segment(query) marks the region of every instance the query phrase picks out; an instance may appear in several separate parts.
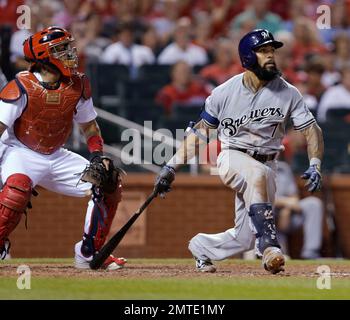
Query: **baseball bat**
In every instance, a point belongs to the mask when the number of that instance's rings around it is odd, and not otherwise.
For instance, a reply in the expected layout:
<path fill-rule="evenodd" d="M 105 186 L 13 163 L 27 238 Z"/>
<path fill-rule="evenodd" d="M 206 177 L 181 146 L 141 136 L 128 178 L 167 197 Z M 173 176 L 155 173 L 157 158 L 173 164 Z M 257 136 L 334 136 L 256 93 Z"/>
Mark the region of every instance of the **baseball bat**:
<path fill-rule="evenodd" d="M 109 256 L 117 247 L 129 229 L 145 209 L 151 202 L 156 196 L 157 198 L 158 191 L 154 190 L 145 201 L 139 209 L 127 222 L 120 230 L 113 235 L 113 236 L 102 248 L 93 258 L 89 265 L 91 269 L 95 270 L 100 268 L 104 262 Z"/>

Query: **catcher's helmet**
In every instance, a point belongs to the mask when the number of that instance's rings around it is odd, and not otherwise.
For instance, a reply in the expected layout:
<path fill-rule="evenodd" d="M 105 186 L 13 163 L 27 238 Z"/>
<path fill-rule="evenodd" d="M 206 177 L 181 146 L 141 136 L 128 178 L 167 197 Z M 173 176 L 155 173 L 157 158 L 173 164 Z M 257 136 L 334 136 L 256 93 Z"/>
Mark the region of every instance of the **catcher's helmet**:
<path fill-rule="evenodd" d="M 66 30 L 62 28 L 53 26 L 45 29 L 34 34 L 24 41 L 23 46 L 23 50 L 25 59 L 33 64 L 40 63 L 54 66 L 65 76 L 70 77 L 76 70 L 78 63 L 76 48 L 71 47 L 70 43 L 75 40 L 74 39 L 71 34 Z"/>
<path fill-rule="evenodd" d="M 279 48 L 283 46 L 283 43 L 275 40 L 271 32 L 265 29 L 258 29 L 252 31 L 247 34 L 240 40 L 239 47 L 239 54 L 242 65 L 244 68 L 249 69 L 254 68 L 257 62 L 257 59 L 255 51 L 261 46 L 270 44 L 276 48 Z"/>

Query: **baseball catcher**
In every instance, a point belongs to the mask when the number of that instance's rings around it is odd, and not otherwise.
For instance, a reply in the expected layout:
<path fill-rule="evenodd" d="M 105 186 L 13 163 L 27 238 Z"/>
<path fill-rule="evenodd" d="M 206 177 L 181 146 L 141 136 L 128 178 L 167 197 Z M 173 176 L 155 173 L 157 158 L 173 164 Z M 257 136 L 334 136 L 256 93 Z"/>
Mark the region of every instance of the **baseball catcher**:
<path fill-rule="evenodd" d="M 80 268 L 89 268 L 89 263 L 104 244 L 121 198 L 122 189 L 120 175 L 121 171 L 115 168 L 112 161 L 103 155 L 103 139 L 96 118 L 97 114 L 93 106 L 90 83 L 85 74 L 77 72 L 78 61 L 76 48 L 72 47 L 73 35 L 61 27 L 50 27 L 34 34 L 25 40 L 23 47 L 24 57 L 30 64 L 29 70 L 18 73 L 14 79 L 7 84 L 0 93 L 0 136 L 1 182 L 3 187 L 0 193 L 0 257 L 4 258 L 9 251 L 10 244 L 9 236 L 19 223 L 29 204 L 35 186 L 39 185 L 51 191 L 70 196 L 81 197 L 92 195 L 86 214 L 83 239 L 75 245 L 75 267 Z M 90 154 L 90 161 L 64 148 L 72 130 L 73 122 L 77 123 L 86 141 Z M 109 256 L 102 267 L 108 270 L 114 270 L 123 267 L 126 259 Z M 81 178 L 77 172 L 84 172 Z"/>

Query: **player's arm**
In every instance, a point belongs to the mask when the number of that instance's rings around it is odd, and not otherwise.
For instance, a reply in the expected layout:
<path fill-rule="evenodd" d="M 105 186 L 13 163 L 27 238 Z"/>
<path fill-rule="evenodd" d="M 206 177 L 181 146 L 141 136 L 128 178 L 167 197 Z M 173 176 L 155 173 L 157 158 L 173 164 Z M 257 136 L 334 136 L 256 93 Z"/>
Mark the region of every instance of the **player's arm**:
<path fill-rule="evenodd" d="M 80 129 L 84 136 L 87 142 L 91 137 L 96 136 L 101 137 L 101 133 L 100 129 L 96 120 L 93 120 L 86 123 L 79 123 L 79 125 Z M 91 150 L 94 151 L 96 150 Z"/>
<path fill-rule="evenodd" d="M 199 150 L 209 142 L 210 131 L 211 127 L 206 124 L 204 120 L 199 120 L 193 127 L 190 132 L 184 140 L 175 154 L 161 170 L 157 177 L 155 184 L 155 187 L 159 194 L 164 195 L 165 192 L 169 192 L 171 184 L 175 178 L 175 172 L 181 168 L 185 164 L 195 156 L 198 150 Z"/>
<path fill-rule="evenodd" d="M 96 159 L 100 159 L 103 155 L 103 146 L 104 142 L 101 133 L 100 129 L 96 120 L 94 120 L 84 123 L 79 123 L 80 130 L 81 130 L 85 138 L 87 143 L 88 149 L 90 151 L 90 155 L 89 159 L 91 163 L 93 161 Z M 109 165 L 109 160 L 107 159 L 103 159 L 102 161 L 108 171 Z"/>
<path fill-rule="evenodd" d="M 208 142 L 210 131 L 209 133 L 210 128 L 203 120 L 199 120 L 192 128 L 187 136 L 184 140 L 175 154 L 172 158 L 167 164 L 172 167 L 177 171 L 179 169 L 196 155 L 197 151 L 207 144 Z"/>
<path fill-rule="evenodd" d="M 304 136 L 306 138 L 307 144 L 307 150 L 309 159 L 312 164 L 316 163 L 320 166 L 323 158 L 324 150 L 324 143 L 323 136 L 321 128 L 316 124 L 318 123 L 314 123 L 305 129 L 300 131 Z M 317 159 L 318 160 L 313 160 L 313 159 Z"/>
<path fill-rule="evenodd" d="M 301 131 L 305 138 L 307 142 L 307 149 L 308 155 L 310 162 L 310 167 L 302 176 L 303 179 L 308 179 L 309 191 L 313 192 L 319 190 L 321 186 L 321 162 L 323 158 L 324 150 L 324 145 L 323 136 L 321 128 L 316 124 L 318 123 L 314 123 L 309 126 Z"/>

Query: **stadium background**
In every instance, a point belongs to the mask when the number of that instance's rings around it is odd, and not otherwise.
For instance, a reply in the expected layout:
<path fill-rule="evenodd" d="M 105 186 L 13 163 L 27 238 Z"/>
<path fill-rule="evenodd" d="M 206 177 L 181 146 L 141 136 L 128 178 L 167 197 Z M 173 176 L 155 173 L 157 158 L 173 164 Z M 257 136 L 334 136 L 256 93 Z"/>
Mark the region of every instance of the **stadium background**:
<path fill-rule="evenodd" d="M 285 78 L 299 88 L 313 113 L 319 120 L 324 133 L 326 149 L 323 170 L 325 177 L 325 188 L 318 195 L 325 203 L 324 237 L 322 256 L 350 258 L 350 196 L 349 121 L 350 99 L 345 100 L 350 91 L 349 77 L 350 63 L 350 3 L 346 1 L 278 1 L 210 0 L 206 1 L 136 0 L 30 1 L 0 1 L 1 68 L 9 81 L 17 72 L 26 68 L 21 52 L 22 41 L 33 32 L 49 25 L 58 25 L 70 29 L 75 37 L 80 60 L 80 71 L 86 72 L 91 80 L 95 106 L 141 124 L 146 120 L 153 120 L 153 129 L 167 128 L 174 132 L 178 128 L 185 128 L 189 121 L 196 119 L 205 98 L 213 87 L 241 70 L 237 54 L 237 44 L 242 35 L 256 27 L 267 28 L 286 44 L 278 59 L 278 64 Z M 155 200 L 146 213 L 121 245 L 120 254 L 130 257 L 188 257 L 187 242 L 197 232 L 221 232 L 233 224 L 233 197 L 216 176 L 209 176 L 204 170 L 189 179 L 189 167 L 176 180 L 174 191 L 163 201 Z M 53 194 L 39 188 L 40 196 L 32 202 L 35 208 L 28 213 L 28 231 L 21 222 L 14 234 L 12 256 L 17 257 L 71 257 L 74 243 L 81 235 L 86 199 L 74 199 Z M 127 219 L 152 189 L 154 175 L 135 165 L 123 167 L 129 173 L 125 180 L 125 194 L 119 224 Z M 177 38 L 179 42 L 188 39 L 197 49 L 188 66 L 180 65 L 180 75 L 174 81 L 173 56 L 162 56 L 163 50 Z M 287 156 L 297 177 L 308 166 L 304 141 L 292 131 L 286 136 Z M 123 64 L 113 59 L 113 54 L 107 54 L 107 48 L 122 39 L 142 45 L 147 57 Z M 120 136 L 123 129 L 100 119 L 99 121 L 106 143 L 110 145 L 123 146 Z M 20 14 L 15 11 L 23 3 L 31 8 L 31 30 L 17 30 L 16 23 Z M 331 29 L 318 29 L 316 23 L 320 15 L 316 8 L 325 4 L 331 8 Z M 291 239 L 291 257 L 299 257 L 302 233 Z M 72 139 L 67 147 L 86 156 L 86 147 Z M 343 97 L 335 94 L 331 90 L 341 83 L 346 89 Z M 301 196 L 305 196 L 302 182 L 298 180 Z M 174 89 L 181 83 L 182 91 Z M 205 58 L 197 61 L 199 55 Z M 172 80 L 176 86 L 169 86 Z"/>

